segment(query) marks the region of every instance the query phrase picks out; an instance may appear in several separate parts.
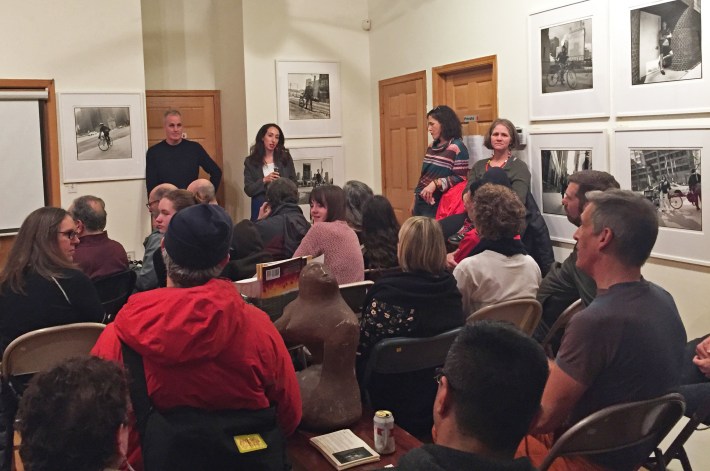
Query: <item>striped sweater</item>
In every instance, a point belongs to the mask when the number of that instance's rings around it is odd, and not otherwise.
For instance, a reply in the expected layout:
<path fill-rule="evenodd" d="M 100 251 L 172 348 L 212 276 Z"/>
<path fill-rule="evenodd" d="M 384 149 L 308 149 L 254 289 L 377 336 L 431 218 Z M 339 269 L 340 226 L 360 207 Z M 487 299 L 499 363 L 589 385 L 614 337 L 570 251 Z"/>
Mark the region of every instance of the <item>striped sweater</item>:
<path fill-rule="evenodd" d="M 468 162 L 469 158 L 468 151 L 461 139 L 456 138 L 446 142 L 435 141 L 427 150 L 423 163 L 421 176 L 418 184 L 415 189 L 415 194 L 419 194 L 429 183 L 436 179 L 441 179 L 441 191 L 444 192 L 465 179 L 468 172 Z"/>

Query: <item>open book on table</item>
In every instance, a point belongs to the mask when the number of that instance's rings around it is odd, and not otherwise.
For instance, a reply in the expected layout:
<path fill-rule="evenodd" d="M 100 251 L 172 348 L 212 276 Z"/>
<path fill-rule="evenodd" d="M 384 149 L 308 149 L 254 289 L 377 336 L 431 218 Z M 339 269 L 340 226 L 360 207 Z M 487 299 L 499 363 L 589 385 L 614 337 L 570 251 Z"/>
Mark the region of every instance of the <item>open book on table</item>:
<path fill-rule="evenodd" d="M 327 434 L 314 437 L 310 439 L 311 444 L 317 448 L 331 463 L 338 470 L 342 470 L 367 463 L 378 461 L 381 457 L 361 439 L 348 429 L 345 429 Z"/>

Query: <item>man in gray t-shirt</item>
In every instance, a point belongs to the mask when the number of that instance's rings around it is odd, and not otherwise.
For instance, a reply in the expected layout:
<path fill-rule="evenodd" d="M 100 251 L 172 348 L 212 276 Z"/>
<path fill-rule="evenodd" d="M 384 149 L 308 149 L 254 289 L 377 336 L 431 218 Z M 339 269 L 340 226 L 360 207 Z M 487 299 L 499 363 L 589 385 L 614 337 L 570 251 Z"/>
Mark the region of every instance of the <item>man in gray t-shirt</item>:
<path fill-rule="evenodd" d="M 574 236 L 577 241 L 577 266 L 595 281 L 598 291 L 597 296 L 587 308 L 575 316 L 566 329 L 556 361 L 552 368 L 543 396 L 541 414 L 532 428 L 533 433 L 544 434 L 566 428 L 590 414 L 610 405 L 646 399 L 662 395 L 677 387 L 686 339 L 685 330 L 672 297 L 668 292 L 641 277 L 641 267 L 650 255 L 658 233 L 656 210 L 645 198 L 628 191 L 587 192 L 588 203 L 581 216 L 581 224 Z M 595 462 L 616 470 L 633 469 L 640 458 L 631 450 L 592 457 Z M 528 436 L 527 441 L 541 438 Z"/>

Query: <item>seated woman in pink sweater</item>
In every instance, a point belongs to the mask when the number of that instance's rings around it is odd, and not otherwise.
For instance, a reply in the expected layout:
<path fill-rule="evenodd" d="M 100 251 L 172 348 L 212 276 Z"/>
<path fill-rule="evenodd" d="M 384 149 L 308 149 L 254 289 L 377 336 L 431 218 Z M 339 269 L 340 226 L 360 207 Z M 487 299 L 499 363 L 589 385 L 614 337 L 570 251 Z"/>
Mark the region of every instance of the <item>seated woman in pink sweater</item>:
<path fill-rule="evenodd" d="M 311 217 L 314 224 L 302 240 L 293 257 L 310 255 L 314 257 L 324 255 L 324 264 L 336 278 L 339 284 L 351 283 L 364 280 L 364 263 L 361 249 L 356 233 L 348 225 L 345 220 L 345 197 L 344 192 L 338 185 L 323 185 L 315 188 L 310 194 Z"/>

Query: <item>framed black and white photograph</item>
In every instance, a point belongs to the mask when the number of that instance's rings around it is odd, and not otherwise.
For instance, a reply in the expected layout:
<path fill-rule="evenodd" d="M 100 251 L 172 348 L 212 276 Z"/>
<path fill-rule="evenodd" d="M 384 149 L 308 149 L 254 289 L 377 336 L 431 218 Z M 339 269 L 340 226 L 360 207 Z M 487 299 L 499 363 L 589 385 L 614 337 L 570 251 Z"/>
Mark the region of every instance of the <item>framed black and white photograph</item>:
<path fill-rule="evenodd" d="M 145 109 L 141 93 L 66 93 L 59 96 L 63 173 L 63 183 L 111 180 L 139 179 L 145 177 L 145 136 L 144 117 Z"/>
<path fill-rule="evenodd" d="M 278 122 L 287 138 L 326 137 L 336 137 L 341 135 L 341 104 L 339 62 L 294 61 L 276 61 Z"/>
<path fill-rule="evenodd" d="M 290 153 L 293 158 L 299 195 L 299 204 L 306 218 L 310 221 L 310 195 L 314 188 L 322 185 L 333 184 L 343 187 L 344 183 L 344 165 L 342 147 L 308 147 L 304 148 L 291 148 Z"/>
<path fill-rule="evenodd" d="M 562 201 L 568 182 L 569 176 L 578 171 L 591 169 L 604 171 L 608 170 L 607 157 L 607 143 L 606 134 L 602 131 L 549 132 L 533 131 L 530 135 L 530 156 L 532 179 L 531 190 L 542 212 L 553 240 L 572 242 L 572 236 L 576 227 L 568 221 Z"/>
<path fill-rule="evenodd" d="M 600 0 L 588 0 L 532 14 L 528 21 L 529 49 L 529 71 L 530 117 L 531 121 L 602 117 L 609 116 L 608 44 L 607 3 Z"/>
<path fill-rule="evenodd" d="M 616 131 L 615 175 L 623 188 L 631 190 L 648 199 L 655 207 L 660 228 L 658 239 L 653 252 L 654 256 L 693 263 L 710 264 L 710 243 L 707 228 L 703 228 L 704 212 L 702 201 L 702 160 L 710 149 L 709 129 L 660 129 Z"/>
<path fill-rule="evenodd" d="M 615 56 L 614 62 L 615 114 L 619 116 L 631 116 L 655 114 L 674 114 L 706 111 L 710 109 L 710 94 L 707 73 L 703 74 L 703 55 L 708 53 L 708 41 L 702 37 L 703 26 L 706 22 L 701 13 L 701 0 L 674 1 L 658 1 L 620 0 L 613 2 L 612 18 L 614 22 L 612 43 Z"/>

